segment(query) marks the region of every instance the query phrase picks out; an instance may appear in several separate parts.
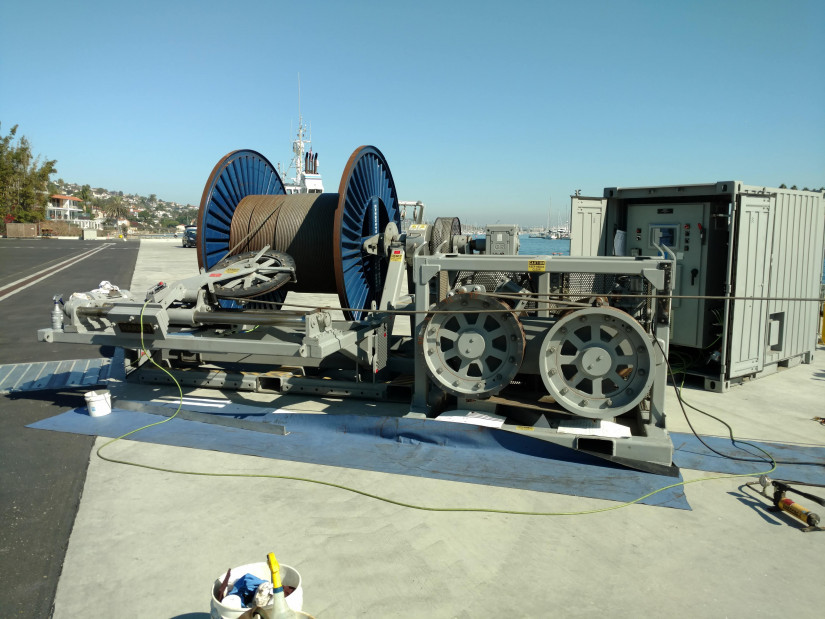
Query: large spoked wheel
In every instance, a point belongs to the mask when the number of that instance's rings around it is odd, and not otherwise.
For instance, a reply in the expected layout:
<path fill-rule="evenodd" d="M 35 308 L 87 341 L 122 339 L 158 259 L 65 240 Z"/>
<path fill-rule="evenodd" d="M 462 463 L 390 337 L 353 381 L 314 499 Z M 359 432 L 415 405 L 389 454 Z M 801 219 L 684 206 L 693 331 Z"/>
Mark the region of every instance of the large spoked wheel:
<path fill-rule="evenodd" d="M 253 298 L 274 292 L 290 281 L 291 273 L 275 269 L 282 267 L 294 269 L 295 265 L 293 260 L 287 253 L 270 251 L 264 253 L 256 259 L 258 252 L 248 252 L 227 257 L 217 263 L 210 271 L 227 273 L 254 265 L 257 269 L 249 274 L 235 279 L 227 280 L 214 287 L 215 295 L 220 298 Z"/>
<path fill-rule="evenodd" d="M 508 311 L 509 307 L 497 300 L 472 294 L 460 294 L 449 297 L 433 308 L 441 313 L 430 314 L 424 326 L 423 354 L 430 377 L 446 392 L 459 396 L 487 397 L 498 392 L 513 379 L 520 369 L 524 354 L 525 338 L 523 329 L 515 314 Z"/>
<path fill-rule="evenodd" d="M 627 314 L 613 308 L 588 308 L 570 313 L 559 320 L 546 335 L 541 345 L 539 365 L 543 382 L 548 391 L 565 409 L 580 416 L 597 419 L 612 418 L 633 408 L 647 395 L 653 380 L 652 368 L 654 353 L 650 338 L 636 321 Z"/>

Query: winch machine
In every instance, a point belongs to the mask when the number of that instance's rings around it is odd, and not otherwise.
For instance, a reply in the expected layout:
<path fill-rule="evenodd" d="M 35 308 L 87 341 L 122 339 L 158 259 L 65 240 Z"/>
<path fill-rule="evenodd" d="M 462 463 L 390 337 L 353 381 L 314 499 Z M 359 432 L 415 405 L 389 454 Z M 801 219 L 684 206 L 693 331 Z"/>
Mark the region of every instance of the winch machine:
<path fill-rule="evenodd" d="M 519 255 L 518 226 L 489 225 L 484 235 L 463 234 L 457 217 L 424 218 L 424 205 L 400 203 L 388 163 L 377 147 L 361 146 L 349 158 L 336 193 L 286 194 L 279 173 L 263 155 L 251 150 L 236 150 L 217 162 L 205 186 L 198 214 L 198 274 L 174 283 L 159 283 L 148 291 L 98 290 L 74 294 L 59 306 L 51 327 L 38 331 L 39 340 L 123 347 L 131 379 L 148 383 L 172 380 L 147 360 L 149 356 L 184 385 L 230 389 L 409 402 L 408 415 L 431 418 L 444 414 L 488 415 L 504 430 L 556 443 L 639 468 L 670 465 L 673 448 L 665 424 L 664 398 L 673 270 L 671 260 L 659 257 L 577 257 L 550 255 Z M 314 297 L 296 293 L 336 294 L 341 308 L 306 302 Z"/>

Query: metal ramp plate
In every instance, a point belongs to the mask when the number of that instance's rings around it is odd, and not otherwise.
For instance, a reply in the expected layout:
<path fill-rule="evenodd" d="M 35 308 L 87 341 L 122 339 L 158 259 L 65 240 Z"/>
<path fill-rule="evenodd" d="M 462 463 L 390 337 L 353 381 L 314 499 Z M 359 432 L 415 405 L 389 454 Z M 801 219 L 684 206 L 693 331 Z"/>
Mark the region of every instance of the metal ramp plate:
<path fill-rule="evenodd" d="M 42 390 L 50 390 L 71 387 L 93 386 L 106 383 L 110 379 L 123 380 L 125 376 L 123 349 L 117 348 L 113 358 L 106 358 L 54 361 L 0 365 L 0 394 Z"/>

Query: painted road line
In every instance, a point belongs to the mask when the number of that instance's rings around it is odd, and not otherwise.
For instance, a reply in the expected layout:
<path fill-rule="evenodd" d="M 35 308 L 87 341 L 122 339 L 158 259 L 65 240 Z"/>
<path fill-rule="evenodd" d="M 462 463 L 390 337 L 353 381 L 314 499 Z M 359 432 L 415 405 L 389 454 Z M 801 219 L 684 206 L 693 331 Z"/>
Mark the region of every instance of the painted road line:
<path fill-rule="evenodd" d="M 110 246 L 116 245 L 113 243 L 107 243 L 102 246 L 89 251 L 69 259 L 52 267 L 48 267 L 26 277 L 11 283 L 0 289 L 0 302 L 19 292 L 81 261 Z"/>

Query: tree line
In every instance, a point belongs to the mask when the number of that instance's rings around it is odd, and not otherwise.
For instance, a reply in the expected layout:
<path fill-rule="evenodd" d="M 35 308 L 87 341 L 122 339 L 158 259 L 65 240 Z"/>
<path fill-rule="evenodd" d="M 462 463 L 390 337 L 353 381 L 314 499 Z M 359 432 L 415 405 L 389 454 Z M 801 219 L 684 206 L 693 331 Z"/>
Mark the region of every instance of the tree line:
<path fill-rule="evenodd" d="M 17 136 L 18 125 L 14 125 L 5 136 L 0 130 L 0 231 L 4 231 L 8 222 L 39 222 L 44 220 L 50 196 L 61 193 L 64 182 L 59 178 L 56 184 L 49 179 L 57 172 L 56 161 L 33 156 L 31 144 L 25 136 Z M 129 217 L 130 207 L 124 201 L 124 195 L 121 191 L 107 197 L 95 197 L 90 185 L 86 184 L 81 186 L 76 196 L 81 200 L 84 209 L 90 216 L 92 209 L 101 211 L 110 223 Z M 196 217 L 197 209 L 188 208 L 172 217 L 157 217 L 153 211 L 159 205 L 156 193 L 146 197 L 139 197 L 137 206 L 138 210 L 137 220 L 147 228 L 172 228 L 180 224 L 187 224 Z"/>
<path fill-rule="evenodd" d="M 50 176 L 56 172 L 56 160 L 41 160 L 39 156 L 33 157 L 30 142 L 23 135 L 15 140 L 18 126 L 14 125 L 5 137 L 0 132 L 0 223 L 4 228 L 6 223 L 13 221 L 24 222 L 38 222 L 45 218 L 45 207 L 48 203 L 49 197 L 47 189 Z"/>

